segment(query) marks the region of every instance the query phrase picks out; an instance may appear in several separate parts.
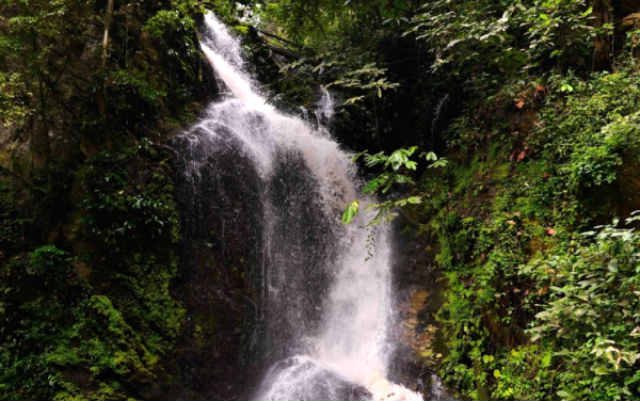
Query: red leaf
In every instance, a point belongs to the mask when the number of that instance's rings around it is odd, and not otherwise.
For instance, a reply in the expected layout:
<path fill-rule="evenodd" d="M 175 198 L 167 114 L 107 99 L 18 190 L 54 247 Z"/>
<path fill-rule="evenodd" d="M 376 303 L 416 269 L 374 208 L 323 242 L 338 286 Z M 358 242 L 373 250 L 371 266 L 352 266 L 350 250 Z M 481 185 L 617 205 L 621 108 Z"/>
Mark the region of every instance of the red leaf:
<path fill-rule="evenodd" d="M 517 157 L 517 161 L 519 162 L 525 159 L 526 155 L 527 155 L 526 150 L 524 150 L 520 152 Z"/>

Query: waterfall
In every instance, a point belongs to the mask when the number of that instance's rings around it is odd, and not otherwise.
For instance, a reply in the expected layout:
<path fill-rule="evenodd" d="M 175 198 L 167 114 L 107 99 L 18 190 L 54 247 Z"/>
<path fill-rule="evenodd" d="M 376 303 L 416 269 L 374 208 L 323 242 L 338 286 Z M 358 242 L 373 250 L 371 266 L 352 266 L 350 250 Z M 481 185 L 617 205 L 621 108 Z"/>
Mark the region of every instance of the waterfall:
<path fill-rule="evenodd" d="M 260 314 L 265 323 L 263 343 L 265 361 L 271 366 L 254 394 L 254 401 L 422 400 L 421 396 L 387 380 L 389 360 L 393 349 L 389 334 L 394 321 L 391 287 L 391 251 L 388 228 L 381 225 L 373 229 L 365 227 L 369 217 L 366 207 L 374 201 L 359 194 L 355 168 L 350 154 L 342 150 L 325 129 L 280 111 L 268 103 L 246 69 L 239 42 L 213 14 L 207 14 L 201 46 L 222 85 L 228 92 L 219 100 L 211 104 L 200 121 L 179 137 L 184 145 L 185 179 L 192 183 L 194 192 L 207 190 L 201 188 L 211 175 L 223 174 L 210 166 L 220 166 L 214 159 L 224 154 L 224 182 L 234 173 L 237 179 L 234 185 L 248 187 L 246 205 L 251 213 L 259 213 L 260 240 L 256 242 L 262 286 Z M 341 212 L 349 201 L 359 198 L 365 211 L 352 224 L 345 226 L 340 223 Z M 333 110 L 331 96 L 324 89 L 316 114 L 320 125 L 331 117 Z"/>

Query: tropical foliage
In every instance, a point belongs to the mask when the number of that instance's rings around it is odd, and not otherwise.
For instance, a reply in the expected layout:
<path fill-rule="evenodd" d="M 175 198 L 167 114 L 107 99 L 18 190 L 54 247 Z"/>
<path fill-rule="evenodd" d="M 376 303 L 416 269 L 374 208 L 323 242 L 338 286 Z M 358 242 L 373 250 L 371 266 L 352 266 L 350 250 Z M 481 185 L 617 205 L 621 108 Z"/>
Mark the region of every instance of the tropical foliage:
<path fill-rule="evenodd" d="M 354 152 L 363 177 L 364 199 L 348 199 L 341 221 L 351 224 L 365 206 L 375 210 L 370 225 L 394 219 L 415 256 L 397 284 L 430 289 L 428 306 L 417 307 L 411 328 L 421 340 L 413 372 L 426 381 L 435 372 L 460 399 L 536 401 L 640 400 L 640 288 L 638 214 L 640 207 L 640 91 L 638 2 L 598 0 L 326 0 L 162 1 L 8 0 L 0 3 L 0 400 L 163 400 L 166 388 L 188 388 L 193 399 L 208 399 L 206 370 L 183 361 L 198 355 L 221 355 L 247 329 L 218 311 L 231 310 L 227 287 L 247 304 L 254 302 L 251 279 L 238 267 L 249 262 L 244 256 L 228 263 L 230 248 L 207 276 L 218 283 L 216 305 L 188 298 L 182 291 L 189 273 L 179 249 L 185 238 L 174 181 L 177 155 L 165 145 L 174 133 L 193 121 L 218 89 L 197 44 L 203 10 L 214 9 L 241 36 L 255 73 L 276 103 L 293 113 L 314 107 L 321 85 L 337 98 L 336 114 L 329 124 L 333 135 Z M 237 356 L 250 366 L 250 355 Z M 225 360 L 230 369 L 241 362 Z"/>

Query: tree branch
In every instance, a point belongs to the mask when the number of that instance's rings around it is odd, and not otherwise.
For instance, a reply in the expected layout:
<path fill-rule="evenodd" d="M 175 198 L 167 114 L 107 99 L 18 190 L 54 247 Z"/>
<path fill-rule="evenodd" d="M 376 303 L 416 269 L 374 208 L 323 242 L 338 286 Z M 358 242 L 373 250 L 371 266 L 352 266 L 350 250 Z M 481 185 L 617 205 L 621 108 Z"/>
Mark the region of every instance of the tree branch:
<path fill-rule="evenodd" d="M 277 35 L 270 32 L 264 31 L 260 29 L 254 27 L 255 31 L 260 34 L 264 36 L 266 36 L 279 41 L 285 44 L 295 47 L 299 49 L 303 49 L 303 46 L 302 46 L 282 37 Z"/>
<path fill-rule="evenodd" d="M 280 47 L 269 44 L 265 44 L 269 49 L 275 53 L 291 59 L 299 59 L 301 56 L 285 48 Z"/>
<path fill-rule="evenodd" d="M 107 7 L 105 12 L 104 21 L 104 31 L 102 43 L 102 64 L 103 70 L 106 66 L 106 64 L 108 53 L 109 37 L 109 33 L 114 7 L 114 0 L 108 0 Z"/>

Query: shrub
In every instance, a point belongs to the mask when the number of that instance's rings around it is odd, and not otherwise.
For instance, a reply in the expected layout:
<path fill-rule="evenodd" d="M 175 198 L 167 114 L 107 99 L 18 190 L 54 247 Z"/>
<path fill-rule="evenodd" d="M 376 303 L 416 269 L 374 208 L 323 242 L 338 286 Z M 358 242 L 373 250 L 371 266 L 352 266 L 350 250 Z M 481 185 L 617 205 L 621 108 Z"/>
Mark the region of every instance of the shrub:
<path fill-rule="evenodd" d="M 604 226 L 585 234 L 586 239 L 578 239 L 540 259 L 529 264 L 522 274 L 537 276 L 540 288 L 549 288 L 549 295 L 533 323 L 530 333 L 534 342 L 548 345 L 553 351 L 554 367 L 557 371 L 556 396 L 565 401 L 584 400 L 631 400 L 640 397 L 640 295 L 640 262 L 638 251 L 640 236 L 633 228 L 618 228 L 618 221 L 610 225 Z M 637 215 L 625 221 L 630 224 L 640 220 Z"/>

